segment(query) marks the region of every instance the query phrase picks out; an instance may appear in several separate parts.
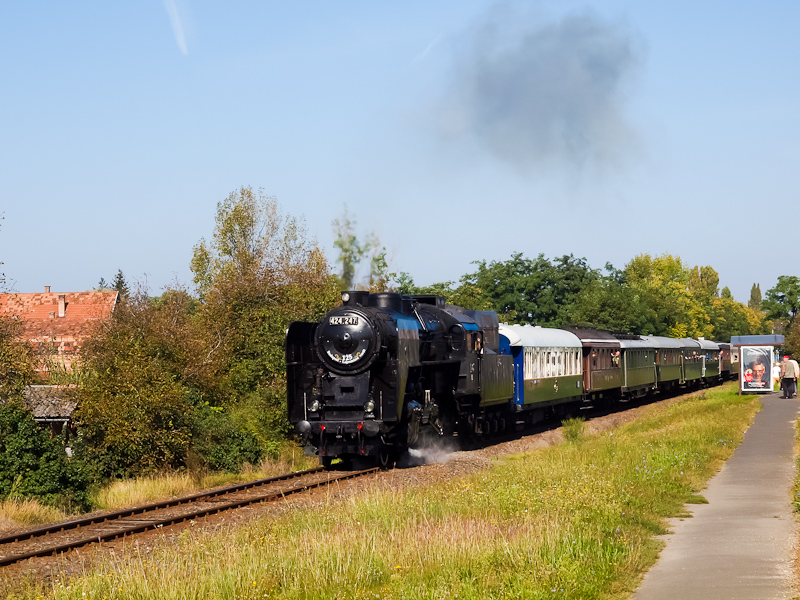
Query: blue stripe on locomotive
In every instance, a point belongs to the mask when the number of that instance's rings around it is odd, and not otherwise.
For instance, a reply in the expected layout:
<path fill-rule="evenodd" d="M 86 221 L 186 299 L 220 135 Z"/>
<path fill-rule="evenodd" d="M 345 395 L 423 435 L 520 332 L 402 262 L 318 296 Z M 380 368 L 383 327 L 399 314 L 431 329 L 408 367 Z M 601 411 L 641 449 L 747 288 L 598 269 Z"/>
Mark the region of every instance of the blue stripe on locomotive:
<path fill-rule="evenodd" d="M 513 358 L 514 389 L 513 403 L 521 406 L 524 405 L 524 392 L 525 388 L 524 383 L 523 358 L 524 354 L 522 347 L 512 347 L 508 338 L 500 333 L 500 349 L 499 353 L 502 355 L 511 355 Z"/>
<path fill-rule="evenodd" d="M 394 319 L 399 330 L 411 330 L 418 333 L 420 329 L 420 324 L 416 319 L 404 316 L 398 313 L 391 315 Z"/>

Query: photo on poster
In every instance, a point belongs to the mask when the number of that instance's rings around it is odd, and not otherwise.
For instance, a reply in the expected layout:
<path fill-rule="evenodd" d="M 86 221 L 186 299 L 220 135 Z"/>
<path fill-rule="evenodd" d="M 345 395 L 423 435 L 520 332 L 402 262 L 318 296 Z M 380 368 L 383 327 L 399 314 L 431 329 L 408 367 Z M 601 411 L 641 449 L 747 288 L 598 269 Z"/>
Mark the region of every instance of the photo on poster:
<path fill-rule="evenodd" d="M 741 391 L 772 392 L 772 377 L 771 373 L 772 357 L 772 346 L 743 346 L 740 351 L 741 379 Z"/>

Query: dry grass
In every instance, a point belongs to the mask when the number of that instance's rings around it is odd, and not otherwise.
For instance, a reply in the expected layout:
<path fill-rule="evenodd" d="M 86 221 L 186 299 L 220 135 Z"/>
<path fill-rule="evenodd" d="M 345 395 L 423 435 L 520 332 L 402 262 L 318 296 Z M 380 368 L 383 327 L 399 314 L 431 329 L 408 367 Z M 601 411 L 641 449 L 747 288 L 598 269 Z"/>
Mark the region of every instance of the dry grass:
<path fill-rule="evenodd" d="M 27 527 L 65 520 L 68 516 L 63 512 L 53 507 L 42 505 L 38 501 L 30 499 L 16 500 L 18 499 L 0 501 L 0 534 L 21 530 Z"/>
<path fill-rule="evenodd" d="M 178 496 L 188 495 L 212 488 L 281 475 L 291 472 L 308 469 L 318 465 L 317 457 L 307 457 L 298 452 L 296 458 L 267 459 L 256 467 L 248 465 L 239 473 L 174 472 L 115 482 L 100 490 L 94 499 L 94 503 L 98 508 L 112 510 L 127 508 Z"/>

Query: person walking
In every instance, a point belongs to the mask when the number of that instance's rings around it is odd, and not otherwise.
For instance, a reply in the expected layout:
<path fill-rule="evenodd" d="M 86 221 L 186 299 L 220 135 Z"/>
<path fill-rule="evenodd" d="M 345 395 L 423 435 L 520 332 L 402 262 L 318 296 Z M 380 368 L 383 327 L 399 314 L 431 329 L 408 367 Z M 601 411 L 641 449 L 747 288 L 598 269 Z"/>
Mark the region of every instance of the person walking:
<path fill-rule="evenodd" d="M 790 359 L 789 355 L 784 355 L 781 367 L 781 385 L 783 394 L 780 398 L 792 398 L 796 393 L 796 382 L 799 370 L 797 362 Z"/>
<path fill-rule="evenodd" d="M 800 366 L 797 361 L 790 356 L 789 361 L 793 365 L 794 371 L 794 379 L 792 385 L 791 393 L 789 397 L 791 398 L 797 395 L 797 385 L 798 377 L 800 377 Z"/>

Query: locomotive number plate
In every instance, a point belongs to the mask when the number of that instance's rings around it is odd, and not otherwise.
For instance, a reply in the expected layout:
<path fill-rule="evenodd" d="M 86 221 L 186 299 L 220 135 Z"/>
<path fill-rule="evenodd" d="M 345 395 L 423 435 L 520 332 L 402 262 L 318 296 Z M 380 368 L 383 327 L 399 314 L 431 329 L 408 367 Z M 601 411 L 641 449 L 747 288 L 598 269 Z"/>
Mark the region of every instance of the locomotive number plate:
<path fill-rule="evenodd" d="M 357 326 L 359 323 L 359 318 L 356 316 L 333 316 L 329 318 L 329 325 L 352 325 Z"/>

